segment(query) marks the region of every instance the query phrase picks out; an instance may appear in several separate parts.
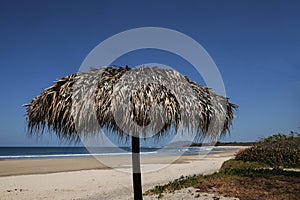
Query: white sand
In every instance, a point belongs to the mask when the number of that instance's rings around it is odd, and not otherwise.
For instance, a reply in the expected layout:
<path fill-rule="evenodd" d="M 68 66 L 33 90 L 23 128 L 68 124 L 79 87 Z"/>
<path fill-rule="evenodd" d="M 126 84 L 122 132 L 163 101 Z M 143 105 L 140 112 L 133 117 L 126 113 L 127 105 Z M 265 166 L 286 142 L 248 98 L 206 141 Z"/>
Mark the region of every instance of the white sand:
<path fill-rule="evenodd" d="M 132 199 L 132 178 L 130 173 L 128 173 L 112 169 L 102 169 L 98 170 L 87 170 L 66 172 L 62 172 L 47 174 L 21 175 L 15 176 L 0 177 L 0 200 L 21 199 L 26 199 L 30 200 L 35 199 L 52 199 L 56 200 L 61 199 Z M 158 184 L 163 184 L 178 178 L 182 175 L 184 176 L 196 174 L 209 174 L 218 171 L 224 161 L 233 157 L 234 153 L 230 153 L 216 154 L 203 159 L 196 156 L 189 156 L 189 162 L 178 163 L 170 165 L 157 171 L 142 174 L 143 192 L 153 187 Z M 142 170 L 153 166 L 145 164 L 142 169 Z"/>

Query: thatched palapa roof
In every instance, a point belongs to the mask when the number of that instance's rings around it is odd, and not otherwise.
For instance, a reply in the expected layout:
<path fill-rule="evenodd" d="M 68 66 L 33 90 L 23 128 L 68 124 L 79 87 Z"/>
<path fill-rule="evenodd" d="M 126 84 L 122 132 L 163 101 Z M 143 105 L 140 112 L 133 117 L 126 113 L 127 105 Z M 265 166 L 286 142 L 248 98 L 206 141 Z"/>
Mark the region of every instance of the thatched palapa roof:
<path fill-rule="evenodd" d="M 199 85 L 186 77 L 173 70 L 157 68 L 144 67 L 132 69 L 130 68 L 108 67 L 106 68 L 94 69 L 88 72 L 83 72 L 75 74 L 58 79 L 54 85 L 46 89 L 39 95 L 32 100 L 27 106 L 27 116 L 28 126 L 31 133 L 47 129 L 56 132 L 59 136 L 70 138 L 99 132 L 103 128 L 110 130 L 118 134 L 122 137 L 131 134 L 142 137 L 152 134 L 158 137 L 170 130 L 194 132 L 201 136 L 206 136 L 217 137 L 229 130 L 229 127 L 233 118 L 233 111 L 237 106 L 229 102 L 227 98 L 217 95 L 207 88 Z"/>

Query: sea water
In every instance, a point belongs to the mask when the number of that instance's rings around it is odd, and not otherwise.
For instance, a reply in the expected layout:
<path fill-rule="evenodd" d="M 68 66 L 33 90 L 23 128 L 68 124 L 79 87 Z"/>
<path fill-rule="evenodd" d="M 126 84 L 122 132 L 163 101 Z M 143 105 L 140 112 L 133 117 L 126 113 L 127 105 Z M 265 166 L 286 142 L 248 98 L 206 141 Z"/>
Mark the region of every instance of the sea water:
<path fill-rule="evenodd" d="M 0 147 L 0 160 L 25 159 L 42 159 L 57 158 L 80 157 L 105 156 L 131 156 L 131 147 L 96 147 L 92 148 L 80 147 Z M 190 155 L 205 154 L 210 152 L 211 150 L 210 148 L 192 147 L 168 148 L 152 148 L 140 147 L 141 155 L 151 155 L 168 156 L 173 155 L 177 156 L 182 155 Z"/>

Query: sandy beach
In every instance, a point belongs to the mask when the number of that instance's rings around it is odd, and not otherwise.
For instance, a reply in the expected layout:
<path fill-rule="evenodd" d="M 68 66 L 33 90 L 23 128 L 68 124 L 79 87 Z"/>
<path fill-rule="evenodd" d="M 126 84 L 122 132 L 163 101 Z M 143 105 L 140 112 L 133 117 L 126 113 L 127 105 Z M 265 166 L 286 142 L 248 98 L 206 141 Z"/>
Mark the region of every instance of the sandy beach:
<path fill-rule="evenodd" d="M 4 160 L 0 161 L 0 199 L 60 199 L 132 199 L 132 182 L 130 157 L 106 157 L 101 159 L 105 164 L 109 163 L 109 168 L 104 164 L 100 163 L 100 159 L 90 158 L 44 159 L 36 160 Z M 188 156 L 183 156 L 178 159 L 170 156 L 142 156 L 142 174 L 143 190 L 145 191 L 157 185 L 166 183 L 182 176 L 197 174 L 210 174 L 219 170 L 223 162 L 233 157 L 236 152 L 245 147 L 226 147 L 226 151 L 221 151 L 215 154 L 208 155 L 204 157 L 196 155 Z M 173 161 L 171 165 L 169 161 Z M 152 163 L 155 159 L 155 164 Z"/>

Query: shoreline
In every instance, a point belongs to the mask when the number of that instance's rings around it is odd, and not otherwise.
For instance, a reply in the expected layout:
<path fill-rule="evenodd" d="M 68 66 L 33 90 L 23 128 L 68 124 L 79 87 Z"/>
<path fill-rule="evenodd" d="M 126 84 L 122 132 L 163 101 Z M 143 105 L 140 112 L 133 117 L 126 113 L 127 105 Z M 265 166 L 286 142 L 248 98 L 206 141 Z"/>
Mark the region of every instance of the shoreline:
<path fill-rule="evenodd" d="M 131 168 L 131 156 L 121 156 L 99 156 L 60 158 L 56 158 L 26 159 L 22 159 L 0 160 L 0 177 L 13 176 L 23 175 L 42 174 L 65 172 L 88 170 L 99 170 L 119 168 Z M 177 164 L 199 159 L 199 158 L 220 157 L 228 155 L 229 156 L 236 152 L 238 148 L 239 149 L 246 148 L 239 146 L 226 146 L 226 151 L 215 151 L 211 154 L 203 155 L 189 155 L 175 156 L 165 155 L 161 156 L 157 155 L 147 155 L 141 156 L 141 165 L 150 164 L 169 164 L 167 163 Z M 223 145 L 218 147 L 214 147 L 215 150 L 219 148 L 224 149 Z"/>
<path fill-rule="evenodd" d="M 17 165 L 12 159 L 6 163 L 7 170 L 17 169 L 23 171 L 23 175 L 13 175 L 0 177 L 0 196 L 4 199 L 19 199 L 23 200 L 30 199 L 52 199 L 56 200 L 63 199 L 132 199 L 132 190 L 131 157 L 128 158 L 120 157 L 118 159 L 112 158 L 105 158 L 107 162 L 112 162 L 109 164 L 115 164 L 116 169 L 104 168 L 99 168 L 99 161 L 95 159 L 90 160 L 86 158 L 64 159 L 51 160 L 47 159 L 34 161 L 29 159 L 27 166 Z M 186 176 L 196 174 L 210 174 L 219 170 L 224 161 L 234 157 L 234 154 L 241 148 L 228 148 L 227 150 L 203 157 L 195 156 L 182 156 L 170 165 L 169 161 L 175 159 L 169 156 L 162 157 L 148 156 L 142 157 L 142 174 L 143 192 L 158 185 L 166 183 L 182 176 Z M 63 168 L 54 173 L 48 172 L 59 165 Z M 43 169 L 47 170 L 42 174 L 36 174 L 38 168 Z M 24 176 L 24 167 L 33 173 Z M 4 168 L 0 160 L 0 173 Z M 19 164 L 24 164 L 23 160 L 18 160 Z M 98 169 L 92 169 L 96 164 Z M 157 167 L 159 167 L 155 170 L 148 170 Z M 76 171 L 71 169 L 77 167 Z"/>

